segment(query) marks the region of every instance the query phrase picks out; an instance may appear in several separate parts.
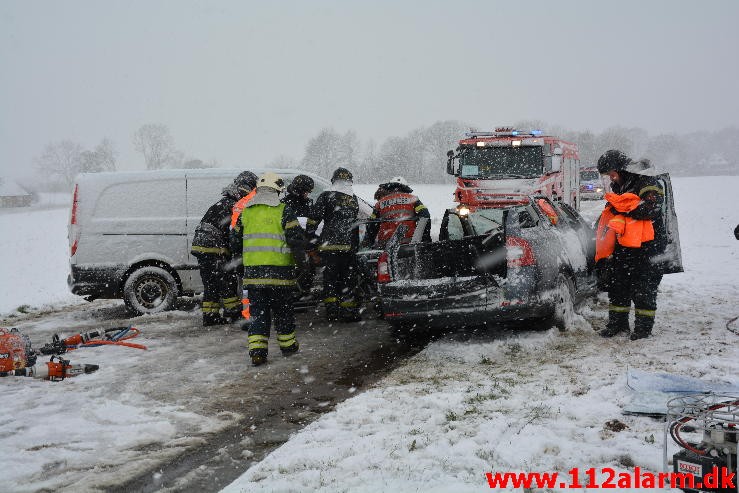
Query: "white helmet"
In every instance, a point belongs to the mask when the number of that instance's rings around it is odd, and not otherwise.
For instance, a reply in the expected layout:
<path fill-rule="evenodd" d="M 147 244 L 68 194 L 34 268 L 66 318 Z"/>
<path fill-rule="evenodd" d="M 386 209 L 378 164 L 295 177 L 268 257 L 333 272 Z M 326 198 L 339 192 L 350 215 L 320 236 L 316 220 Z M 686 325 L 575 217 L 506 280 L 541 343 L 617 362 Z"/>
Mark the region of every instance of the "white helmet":
<path fill-rule="evenodd" d="M 400 176 L 396 176 L 392 178 L 391 178 L 388 183 L 397 183 L 401 185 L 408 186 L 408 182 L 407 181 L 404 177 Z"/>
<path fill-rule="evenodd" d="M 266 172 L 260 176 L 257 183 L 257 187 L 268 187 L 281 192 L 285 189 L 284 181 L 278 174 L 271 172 Z"/>

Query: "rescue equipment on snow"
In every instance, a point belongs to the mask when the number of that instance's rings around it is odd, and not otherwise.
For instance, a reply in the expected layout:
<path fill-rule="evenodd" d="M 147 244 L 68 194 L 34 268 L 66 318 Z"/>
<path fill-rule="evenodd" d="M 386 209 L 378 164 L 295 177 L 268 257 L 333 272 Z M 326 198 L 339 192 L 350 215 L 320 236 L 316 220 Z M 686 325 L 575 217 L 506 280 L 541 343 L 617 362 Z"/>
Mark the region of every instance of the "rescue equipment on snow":
<path fill-rule="evenodd" d="M 696 484 L 708 486 L 700 491 L 737 491 L 723 486 L 711 487 L 707 481 L 707 475 L 716 470 L 723 471 L 722 476 L 727 478 L 730 474 L 736 479 L 737 465 L 737 450 L 739 439 L 739 396 L 720 393 L 687 394 L 667 401 L 667 413 L 663 454 L 663 469 L 668 471 L 667 440 L 667 433 L 682 450 L 673 455 L 673 472 L 691 474 Z"/>
<path fill-rule="evenodd" d="M 93 364 L 71 364 L 69 360 L 60 358 L 59 355 L 83 347 L 94 347 L 104 345 L 114 345 L 146 350 L 146 346 L 126 341 L 138 336 L 141 332 L 133 326 L 104 329 L 98 329 L 78 334 L 62 339 L 56 334 L 52 337 L 52 341 L 37 349 L 32 348 L 30 339 L 15 328 L 10 329 L 0 328 L 0 376 L 28 376 L 56 381 L 69 377 L 94 372 L 100 367 Z M 51 359 L 45 364 L 36 364 L 37 358 L 42 355 L 51 355 Z"/>

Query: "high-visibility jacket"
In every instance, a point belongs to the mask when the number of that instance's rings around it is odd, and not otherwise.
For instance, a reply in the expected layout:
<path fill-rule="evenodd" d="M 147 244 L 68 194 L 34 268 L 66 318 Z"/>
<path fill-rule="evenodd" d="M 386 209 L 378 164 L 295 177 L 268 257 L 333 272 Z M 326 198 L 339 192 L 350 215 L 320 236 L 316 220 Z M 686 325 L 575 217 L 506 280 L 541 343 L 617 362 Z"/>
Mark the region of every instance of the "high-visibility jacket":
<path fill-rule="evenodd" d="M 405 224 L 407 228 L 401 242 L 408 243 L 414 234 L 418 220 L 422 217 L 431 218 L 428 210 L 424 204 L 413 194 L 401 192 L 393 192 L 380 198 L 377 202 L 370 217 L 371 220 L 380 220 L 376 222 L 370 222 L 367 226 L 364 243 L 378 247 L 383 247 L 388 240 L 393 236 L 400 225 Z"/>
<path fill-rule="evenodd" d="M 596 261 L 608 257 L 613 254 L 617 243 L 622 246 L 630 248 L 640 248 L 644 242 L 654 240 L 654 229 L 651 219 L 635 219 L 619 213 L 626 213 L 637 208 L 641 200 L 636 194 L 631 193 L 617 194 L 608 192 L 605 196 L 607 204 L 599 219 L 596 234 Z"/>
<path fill-rule="evenodd" d="M 284 214 L 285 204 L 281 203 L 277 206 L 271 206 L 263 204 L 258 204 L 247 207 L 242 211 L 240 232 L 242 236 L 243 249 L 242 260 L 244 267 L 244 285 L 279 286 L 296 286 L 295 260 L 285 234 L 285 219 Z M 290 222 L 298 223 L 295 217 Z"/>
<path fill-rule="evenodd" d="M 230 227 L 231 231 L 234 229 L 240 217 L 243 210 L 256 193 L 256 188 L 250 192 L 235 203 L 232 208 Z"/>

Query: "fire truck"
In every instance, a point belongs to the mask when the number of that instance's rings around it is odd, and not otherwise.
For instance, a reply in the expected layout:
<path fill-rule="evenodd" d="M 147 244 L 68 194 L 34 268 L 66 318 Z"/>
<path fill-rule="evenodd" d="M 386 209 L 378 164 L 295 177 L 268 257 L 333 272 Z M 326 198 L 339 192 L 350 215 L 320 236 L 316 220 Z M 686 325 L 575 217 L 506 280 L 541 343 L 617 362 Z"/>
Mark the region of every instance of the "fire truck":
<path fill-rule="evenodd" d="M 523 131 L 507 127 L 496 128 L 494 132 L 470 132 L 460 141 L 456 151 L 448 151 L 447 173 L 458 177 L 454 200 L 460 204 L 477 208 L 484 207 L 499 207 L 508 203 L 515 203 L 521 195 L 541 194 L 579 209 L 580 201 L 579 176 L 579 157 L 577 145 L 553 136 L 544 135 L 540 130 Z"/>

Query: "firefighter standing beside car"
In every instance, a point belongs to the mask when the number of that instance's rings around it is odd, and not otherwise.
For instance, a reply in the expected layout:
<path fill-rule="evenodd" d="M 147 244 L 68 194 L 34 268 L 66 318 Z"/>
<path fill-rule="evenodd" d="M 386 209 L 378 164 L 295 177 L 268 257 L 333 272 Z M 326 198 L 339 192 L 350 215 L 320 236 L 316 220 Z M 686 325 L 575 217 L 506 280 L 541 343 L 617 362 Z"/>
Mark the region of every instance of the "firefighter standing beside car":
<path fill-rule="evenodd" d="M 604 337 L 612 337 L 621 332 L 629 333 L 629 314 L 632 301 L 635 309 L 634 329 L 630 337 L 632 341 L 650 336 L 655 320 L 657 292 L 664 270 L 659 258 L 665 251 L 667 239 L 662 213 L 664 191 L 653 175 L 653 170 L 646 161 L 633 161 L 621 151 L 609 150 L 598 159 L 598 172 L 610 177 L 613 194 L 606 194 L 607 205 L 599 220 L 596 241 L 596 256 L 599 287 L 609 292 L 609 314 L 607 326 L 599 334 Z"/>
<path fill-rule="evenodd" d="M 200 273 L 204 288 L 203 300 L 201 305 L 203 326 L 207 326 L 230 323 L 240 318 L 241 312 L 241 304 L 238 294 L 238 277 L 236 269 L 231 260 L 231 251 L 229 247 L 229 233 L 232 210 L 235 203 L 254 189 L 257 179 L 256 175 L 249 171 L 244 171 L 236 177 L 232 183 L 223 189 L 222 198 L 208 209 L 196 229 L 193 239 L 191 253 L 197 258 Z"/>
<path fill-rule="evenodd" d="M 425 226 L 422 241 L 431 241 L 430 234 L 430 214 L 428 210 L 418 197 L 412 194 L 413 191 L 402 176 L 393 177 L 389 182 L 380 185 L 375 195 L 377 202 L 373 210 L 363 243 L 374 248 L 383 248 L 401 224 L 405 224 L 407 228 L 400 242 L 409 243 L 414 234 L 417 222 L 421 218 L 429 219 Z"/>
<path fill-rule="evenodd" d="M 297 283 L 295 256 L 304 255 L 305 241 L 303 230 L 292 209 L 280 201 L 279 195 L 284 189 L 284 180 L 276 173 L 268 172 L 259 177 L 256 193 L 243 210 L 240 218 L 232 232 L 232 249 L 241 247 L 244 270 L 243 287 L 249 292 L 251 318 L 248 328 L 248 346 L 252 364 L 257 367 L 267 361 L 270 328 L 274 324 L 280 349 L 285 356 L 295 353 L 299 348 L 295 333 L 295 322 L 293 302 Z"/>
<path fill-rule="evenodd" d="M 310 177 L 306 175 L 296 175 L 286 189 L 286 194 L 281 200 L 299 219 L 303 218 L 306 229 L 309 224 L 313 224 L 313 220 L 310 218 L 313 202 L 309 195 L 313 191 L 314 185 L 314 180 Z M 310 251 L 305 250 L 305 254 L 295 259 L 298 267 L 297 278 L 299 290 L 302 298 L 309 298 L 315 275 L 315 265 L 311 258 L 317 255 Z M 307 246 L 313 247 L 316 243 L 311 241 L 316 236 L 310 235 L 305 230 L 305 242 Z"/>
<path fill-rule="evenodd" d="M 360 308 L 356 293 L 357 287 L 357 275 L 356 254 L 358 247 L 358 230 L 356 222 L 360 206 L 352 188 L 353 174 L 345 168 L 340 167 L 335 170 L 331 178 L 332 188 L 322 193 L 317 199 L 307 225 L 308 234 L 314 234 L 319 224 L 323 221 L 323 228 L 320 235 L 317 248 L 324 268 L 323 275 L 324 301 L 327 321 L 356 321 L 361 320 Z"/>

